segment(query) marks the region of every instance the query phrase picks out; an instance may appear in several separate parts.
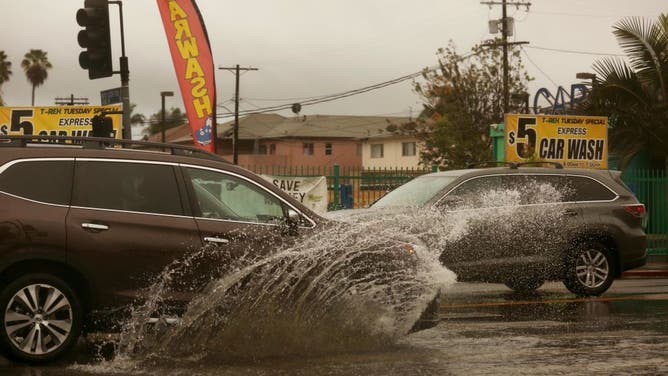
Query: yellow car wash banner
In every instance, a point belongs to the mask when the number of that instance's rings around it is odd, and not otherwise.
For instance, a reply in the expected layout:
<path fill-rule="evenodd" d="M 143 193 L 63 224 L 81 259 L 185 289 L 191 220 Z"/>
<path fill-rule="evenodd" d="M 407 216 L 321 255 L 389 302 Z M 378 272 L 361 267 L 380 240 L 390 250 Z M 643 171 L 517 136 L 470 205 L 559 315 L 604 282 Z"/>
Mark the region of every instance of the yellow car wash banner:
<path fill-rule="evenodd" d="M 560 162 L 565 167 L 604 169 L 608 169 L 608 117 L 590 116 L 549 115 L 507 114 L 505 122 L 505 160 L 511 162 L 545 161 Z"/>
<path fill-rule="evenodd" d="M 40 107 L 0 107 L 0 135 L 40 135 L 86 137 L 92 132 L 92 118 L 103 112 L 122 112 L 122 104 L 102 106 L 62 106 Z M 106 116 L 112 119 L 113 125 L 113 137 L 120 139 L 122 135 L 121 114 L 107 114 Z"/>

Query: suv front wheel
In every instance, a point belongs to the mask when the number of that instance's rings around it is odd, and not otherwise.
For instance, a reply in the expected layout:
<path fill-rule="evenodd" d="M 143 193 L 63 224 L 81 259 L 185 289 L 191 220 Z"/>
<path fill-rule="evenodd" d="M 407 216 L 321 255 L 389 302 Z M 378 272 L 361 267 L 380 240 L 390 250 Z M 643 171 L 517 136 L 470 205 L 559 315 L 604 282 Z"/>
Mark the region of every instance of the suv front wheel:
<path fill-rule="evenodd" d="M 611 285 L 614 278 L 613 259 L 609 250 L 604 246 L 597 242 L 587 242 L 579 245 L 569 257 L 566 264 L 566 270 L 564 284 L 570 291 L 580 296 L 598 296 L 605 292 Z"/>
<path fill-rule="evenodd" d="M 80 333 L 82 320 L 82 310 L 80 302 L 74 291 L 61 279 L 49 274 L 28 274 L 17 279 L 7 285 L 0 295 L 0 319 L 3 325 L 0 331 L 0 340 L 3 346 L 14 359 L 26 362 L 45 362 L 55 359 L 74 345 Z"/>

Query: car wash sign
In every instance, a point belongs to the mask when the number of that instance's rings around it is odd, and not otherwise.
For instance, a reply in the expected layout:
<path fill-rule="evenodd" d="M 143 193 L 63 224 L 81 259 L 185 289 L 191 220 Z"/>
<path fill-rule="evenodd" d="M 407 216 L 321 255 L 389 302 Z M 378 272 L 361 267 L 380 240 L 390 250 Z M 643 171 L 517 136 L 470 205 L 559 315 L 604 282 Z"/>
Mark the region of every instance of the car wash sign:
<path fill-rule="evenodd" d="M 589 116 L 543 115 L 507 114 L 505 125 L 506 138 L 505 149 L 505 160 L 511 162 L 547 161 L 560 163 L 565 167 L 604 169 L 608 169 L 608 117 Z"/>
<path fill-rule="evenodd" d="M 86 137 L 92 132 L 92 118 L 102 113 L 113 112 L 105 116 L 112 118 L 113 138 L 120 138 L 122 134 L 121 129 L 121 116 L 122 106 L 118 104 L 105 106 L 62 106 L 40 107 L 0 107 L 0 135 L 32 135 Z"/>

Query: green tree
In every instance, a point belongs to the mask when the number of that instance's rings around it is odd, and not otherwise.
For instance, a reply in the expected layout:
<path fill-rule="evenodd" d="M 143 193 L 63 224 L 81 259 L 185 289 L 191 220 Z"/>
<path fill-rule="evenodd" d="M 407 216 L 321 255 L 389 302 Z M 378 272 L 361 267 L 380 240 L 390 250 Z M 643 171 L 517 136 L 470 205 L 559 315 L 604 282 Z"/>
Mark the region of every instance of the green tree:
<path fill-rule="evenodd" d="M 4 105 L 4 102 L 2 98 L 1 88 L 2 84 L 3 84 L 9 80 L 12 74 L 11 67 L 11 62 L 7 60 L 9 59 L 4 51 L 0 51 L 0 106 Z"/>
<path fill-rule="evenodd" d="M 468 163 L 491 160 L 491 140 L 489 136 L 489 125 L 503 122 L 503 95 L 502 54 L 500 48 L 478 45 L 474 46 L 469 54 L 463 55 L 457 53 L 452 40 L 447 47 L 438 50 L 438 69 L 426 69 L 423 73 L 423 81 L 415 84 L 415 91 L 422 97 L 424 109 L 418 119 L 413 122 L 388 129 L 400 133 L 413 135 L 423 142 L 424 148 L 421 152 L 421 162 L 425 164 L 435 164 L 447 169 L 464 167 Z M 524 93 L 527 89 L 527 84 L 531 79 L 524 68 L 518 49 L 509 51 L 509 93 Z"/>
<path fill-rule="evenodd" d="M 183 112 L 178 108 L 173 107 L 165 111 L 165 129 L 169 129 L 183 124 L 187 122 L 187 118 L 185 112 Z M 162 112 L 158 111 L 149 117 L 149 125 L 144 131 L 145 134 L 150 135 L 161 132 L 162 128 Z"/>
<path fill-rule="evenodd" d="M 52 68 L 52 64 L 48 61 L 47 52 L 37 49 L 32 49 L 24 55 L 24 58 L 21 63 L 21 67 L 24 69 L 26 76 L 32 87 L 32 104 L 34 107 L 35 99 L 35 88 L 42 85 L 48 77 L 48 70 Z"/>
<path fill-rule="evenodd" d="M 135 103 L 131 103 L 130 106 L 130 122 L 132 126 L 142 126 L 146 119 L 145 115 L 144 115 L 140 113 L 135 113 L 136 105 Z"/>
<path fill-rule="evenodd" d="M 592 91 L 582 108 L 585 114 L 608 116 L 611 126 L 609 133 L 611 150 L 622 157 L 622 169 L 626 165 L 629 159 L 640 150 L 646 150 L 658 162 L 668 166 L 668 15 L 663 14 L 654 21 L 635 17 L 624 18 L 613 26 L 613 32 L 626 55 L 628 63 L 619 58 L 604 58 L 595 62 L 593 67 L 598 77 L 593 86 Z"/>

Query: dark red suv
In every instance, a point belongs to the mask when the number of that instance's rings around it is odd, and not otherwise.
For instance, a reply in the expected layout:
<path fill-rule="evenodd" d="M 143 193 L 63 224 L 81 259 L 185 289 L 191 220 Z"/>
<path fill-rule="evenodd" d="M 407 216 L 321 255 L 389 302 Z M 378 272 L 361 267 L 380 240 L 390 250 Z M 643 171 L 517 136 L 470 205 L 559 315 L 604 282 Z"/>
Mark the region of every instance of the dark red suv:
<path fill-rule="evenodd" d="M 226 254 L 242 254 L 250 249 L 263 253 L 296 236 L 311 233 L 326 222 L 290 196 L 255 174 L 224 161 L 215 155 L 184 147 L 136 142 L 116 142 L 122 144 L 157 147 L 159 151 L 133 150 L 126 147 L 107 147 L 109 139 L 77 139 L 78 144 L 62 144 L 64 138 L 36 140 L 28 137 L 10 137 L 0 141 L 0 276 L 2 283 L 0 298 L 0 341 L 11 356 L 23 361 L 48 361 L 57 357 L 75 342 L 84 324 L 96 323 L 97 314 L 124 307 L 135 301 L 158 273 L 174 260 L 209 243 L 223 245 Z M 184 294 L 182 298 L 186 302 L 192 295 Z"/>

